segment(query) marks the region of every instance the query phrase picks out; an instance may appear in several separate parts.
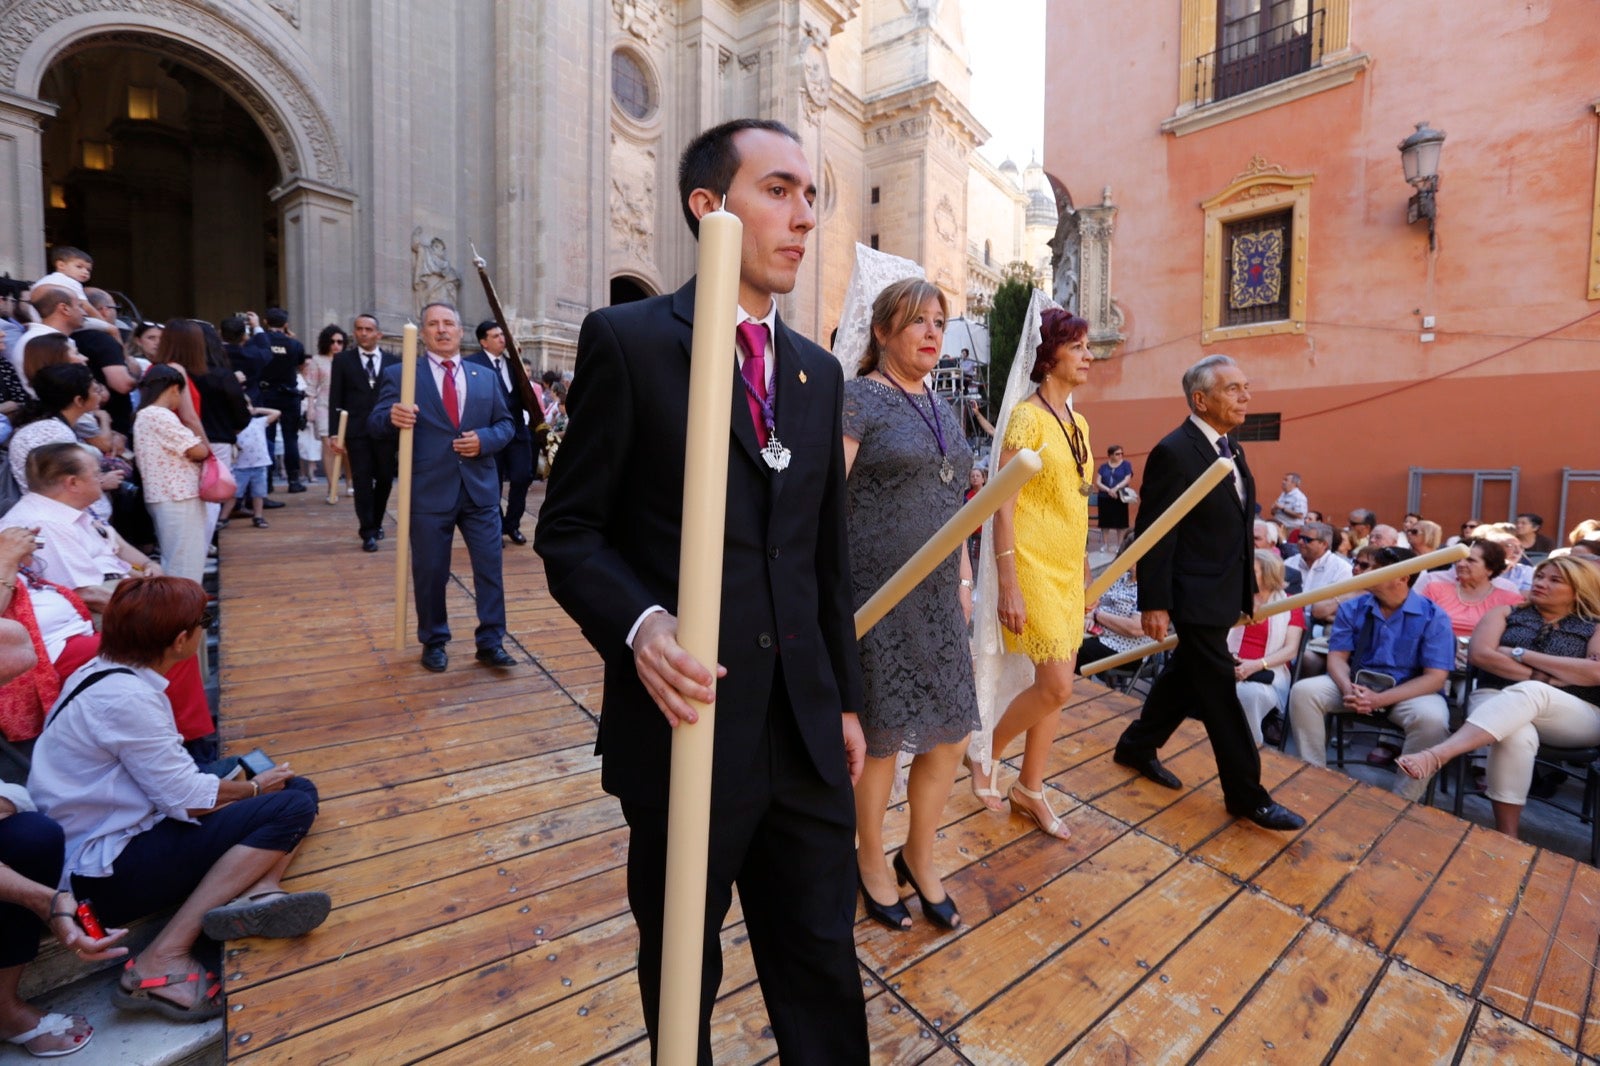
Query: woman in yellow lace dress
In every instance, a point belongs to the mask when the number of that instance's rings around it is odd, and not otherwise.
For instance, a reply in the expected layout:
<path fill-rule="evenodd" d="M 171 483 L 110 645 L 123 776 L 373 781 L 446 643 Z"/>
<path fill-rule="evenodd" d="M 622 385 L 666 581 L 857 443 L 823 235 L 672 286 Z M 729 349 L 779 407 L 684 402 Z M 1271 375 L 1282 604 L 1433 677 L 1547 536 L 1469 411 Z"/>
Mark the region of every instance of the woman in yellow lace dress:
<path fill-rule="evenodd" d="M 1071 408 L 1071 392 L 1087 380 L 1092 357 L 1087 344 L 1087 322 L 1067 311 L 1051 308 L 1041 315 L 1041 341 L 1030 377 L 1037 389 L 1013 409 L 999 444 L 1001 467 L 1025 447 L 1039 451 L 1044 468 L 995 516 L 993 535 L 998 587 L 997 611 L 1007 651 L 1025 654 L 1034 665 L 1033 683 L 1013 698 L 995 725 L 991 749 L 998 759 L 1019 734 L 1027 734 L 1021 771 L 1009 794 L 1013 810 L 1035 822 L 1045 833 L 1064 839 L 1071 833 L 1050 806 L 1044 790 L 1044 773 L 1062 708 L 1071 696 L 1077 653 L 1083 638 L 1083 594 L 1087 582 L 1086 557 L 1088 494 L 1094 477 L 1087 421 Z M 973 790 L 996 810 L 1000 793 L 993 788 L 993 776 L 973 763 Z"/>

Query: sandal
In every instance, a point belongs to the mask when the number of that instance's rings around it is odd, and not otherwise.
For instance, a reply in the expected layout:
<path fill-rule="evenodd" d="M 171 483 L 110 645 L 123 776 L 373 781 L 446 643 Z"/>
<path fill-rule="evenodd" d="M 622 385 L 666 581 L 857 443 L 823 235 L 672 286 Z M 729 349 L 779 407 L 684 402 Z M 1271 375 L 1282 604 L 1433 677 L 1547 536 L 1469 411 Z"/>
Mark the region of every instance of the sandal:
<path fill-rule="evenodd" d="M 263 517 L 253 517 L 252 521 L 254 528 L 268 528 L 268 521 Z"/>
<path fill-rule="evenodd" d="M 1032 821 L 1047 835 L 1063 840 L 1069 839 L 1071 834 L 1060 817 L 1051 809 L 1043 791 L 1036 792 L 1025 787 L 1018 781 L 1012 785 L 1011 793 L 1020 795 L 1043 806 L 1050 819 L 1048 826 L 1041 816 L 1032 806 L 1018 803 L 1013 795 L 1011 799 L 1011 809 Z"/>
<path fill-rule="evenodd" d="M 42 1016 L 38 1024 L 28 1031 L 5 1039 L 6 1043 L 21 1046 L 33 1056 L 42 1058 L 66 1056 L 80 1051 L 90 1043 L 95 1031 L 84 1016 L 49 1013 Z M 71 1046 L 63 1048 L 43 1049 L 28 1046 L 45 1037 L 70 1037 L 73 1042 Z"/>
<path fill-rule="evenodd" d="M 206 936 L 218 941 L 242 939 L 247 937 L 290 938 L 305 935 L 322 924 L 331 909 L 331 899 L 326 893 L 313 891 L 290 893 L 281 889 L 238 898 L 207 912 L 202 919 L 202 930 Z"/>
<path fill-rule="evenodd" d="M 153 1011 L 170 1020 L 182 1022 L 199 1022 L 222 1016 L 224 1009 L 221 982 L 214 973 L 197 968 L 186 973 L 170 974 L 152 978 L 141 977 L 135 967 L 135 960 L 130 958 L 125 966 L 123 976 L 112 991 L 113 1002 L 121 1009 L 133 1011 Z M 153 995 L 155 989 L 190 984 L 197 986 L 197 994 L 188 1007 L 182 1007 L 170 999 Z"/>
<path fill-rule="evenodd" d="M 1414 753 L 1401 756 L 1395 760 L 1397 767 L 1408 776 L 1417 780 L 1423 780 L 1439 771 L 1443 766 L 1443 762 L 1431 747 Z"/>
<path fill-rule="evenodd" d="M 997 811 L 1001 810 L 1000 800 L 1003 794 L 993 786 L 998 769 L 998 763 L 996 763 L 996 773 L 990 775 L 990 784 L 981 788 L 978 783 L 978 769 L 968 757 L 963 757 L 963 762 L 969 772 L 969 786 L 974 796 L 989 810 Z M 996 801 L 991 804 L 990 800 Z"/>

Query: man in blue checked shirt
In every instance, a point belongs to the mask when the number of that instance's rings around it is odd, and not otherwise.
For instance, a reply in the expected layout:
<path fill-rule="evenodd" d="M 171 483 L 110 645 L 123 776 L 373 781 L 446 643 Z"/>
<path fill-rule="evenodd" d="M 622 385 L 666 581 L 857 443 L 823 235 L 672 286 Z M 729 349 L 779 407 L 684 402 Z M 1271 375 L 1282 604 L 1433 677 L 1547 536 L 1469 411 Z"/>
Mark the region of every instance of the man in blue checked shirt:
<path fill-rule="evenodd" d="M 1326 675 L 1299 680 L 1292 688 L 1289 701 L 1289 719 L 1301 758 L 1314 765 L 1326 766 L 1326 715 L 1330 713 L 1383 714 L 1405 733 L 1404 754 L 1438 744 L 1448 734 L 1448 709 L 1442 690 L 1455 661 L 1455 643 L 1448 616 L 1434 604 L 1411 591 L 1415 574 L 1392 579 L 1339 606 L 1330 636 Z M 1415 802 L 1423 796 L 1429 781 L 1397 774 L 1392 788 L 1398 796 Z M 1389 547 L 1377 552 L 1377 566 L 1389 566 L 1415 556 L 1409 549 Z"/>

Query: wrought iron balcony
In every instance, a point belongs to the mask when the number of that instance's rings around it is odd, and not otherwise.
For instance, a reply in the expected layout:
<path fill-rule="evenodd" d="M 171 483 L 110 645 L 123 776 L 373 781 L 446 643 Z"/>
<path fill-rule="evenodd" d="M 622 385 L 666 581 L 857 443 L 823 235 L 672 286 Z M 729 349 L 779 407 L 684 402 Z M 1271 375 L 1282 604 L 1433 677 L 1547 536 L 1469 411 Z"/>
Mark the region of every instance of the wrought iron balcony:
<path fill-rule="evenodd" d="M 1194 94 L 1196 106 L 1212 103 L 1306 72 L 1319 62 L 1323 53 L 1325 26 L 1325 10 L 1319 8 L 1201 56 L 1196 60 Z"/>

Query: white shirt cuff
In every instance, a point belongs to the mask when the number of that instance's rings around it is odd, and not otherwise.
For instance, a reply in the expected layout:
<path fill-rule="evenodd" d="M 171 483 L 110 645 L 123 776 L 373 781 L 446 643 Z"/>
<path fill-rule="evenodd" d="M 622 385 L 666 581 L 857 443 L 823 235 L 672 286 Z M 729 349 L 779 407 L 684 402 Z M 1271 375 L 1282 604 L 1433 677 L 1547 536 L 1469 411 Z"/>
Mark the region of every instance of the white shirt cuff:
<path fill-rule="evenodd" d="M 630 629 L 625 640 L 627 647 L 632 650 L 635 638 L 640 627 L 646 618 L 655 613 L 665 613 L 665 608 L 659 605 L 652 605 L 640 614 Z"/>

